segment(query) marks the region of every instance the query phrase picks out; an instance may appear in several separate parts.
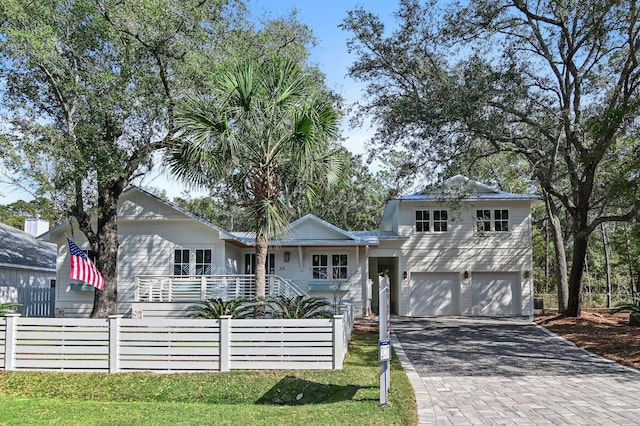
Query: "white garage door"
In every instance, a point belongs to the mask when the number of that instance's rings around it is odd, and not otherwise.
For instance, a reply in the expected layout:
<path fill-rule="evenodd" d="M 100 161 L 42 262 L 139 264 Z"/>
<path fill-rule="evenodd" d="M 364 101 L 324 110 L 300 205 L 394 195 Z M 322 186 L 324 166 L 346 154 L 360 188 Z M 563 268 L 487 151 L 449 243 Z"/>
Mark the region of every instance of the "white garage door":
<path fill-rule="evenodd" d="M 472 311 L 472 315 L 477 316 L 518 316 L 522 313 L 520 285 L 519 273 L 507 272 L 472 272 L 471 277 Z"/>
<path fill-rule="evenodd" d="M 412 316 L 458 315 L 460 314 L 460 273 L 411 273 L 412 285 L 410 303 Z"/>

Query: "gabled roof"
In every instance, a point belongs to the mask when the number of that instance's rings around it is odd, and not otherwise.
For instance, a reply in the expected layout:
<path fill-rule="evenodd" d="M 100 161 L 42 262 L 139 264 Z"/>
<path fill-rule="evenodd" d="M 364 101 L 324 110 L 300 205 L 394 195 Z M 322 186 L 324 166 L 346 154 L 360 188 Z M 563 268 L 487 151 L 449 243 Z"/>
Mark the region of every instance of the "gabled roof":
<path fill-rule="evenodd" d="M 241 239 L 237 239 L 235 235 L 225 230 L 203 218 L 199 217 L 170 201 L 165 200 L 146 190 L 134 185 L 132 185 L 123 191 L 122 196 L 124 196 L 132 192 L 138 192 L 172 209 L 209 227 L 219 232 L 220 234 L 220 238 L 234 241 L 243 244 L 247 243 Z M 72 218 L 56 226 L 38 238 L 42 240 L 47 240 L 50 236 L 52 234 L 58 231 L 59 229 L 72 224 L 75 219 Z"/>
<path fill-rule="evenodd" d="M 219 232 L 222 239 L 235 239 L 235 236 L 231 233 L 223 229 L 207 220 L 192 213 L 181 207 L 175 203 L 161 198 L 150 192 L 135 185 L 131 185 L 121 194 L 124 195 L 133 191 L 137 191 L 169 207 L 201 223 Z"/>
<path fill-rule="evenodd" d="M 541 200 L 540 196 L 533 194 L 522 194 L 506 192 L 460 175 L 457 175 L 446 180 L 441 184 L 427 187 L 424 191 L 406 196 L 399 197 L 399 200 L 439 200 L 446 199 L 475 200 Z"/>
<path fill-rule="evenodd" d="M 47 270 L 55 272 L 56 266 L 56 244 L 38 240 L 29 234 L 4 224 L 0 223 L 0 266 L 10 267 L 14 267 L 22 269 L 32 269 Z"/>
<path fill-rule="evenodd" d="M 268 243 L 272 246 L 350 246 L 377 245 L 379 241 L 376 235 L 369 232 L 354 232 L 346 231 L 338 227 L 311 214 L 308 214 L 292 222 L 282 231 L 281 235 L 275 237 Z M 233 235 L 245 241 L 247 245 L 255 245 L 255 238 L 251 233 L 237 232 Z"/>

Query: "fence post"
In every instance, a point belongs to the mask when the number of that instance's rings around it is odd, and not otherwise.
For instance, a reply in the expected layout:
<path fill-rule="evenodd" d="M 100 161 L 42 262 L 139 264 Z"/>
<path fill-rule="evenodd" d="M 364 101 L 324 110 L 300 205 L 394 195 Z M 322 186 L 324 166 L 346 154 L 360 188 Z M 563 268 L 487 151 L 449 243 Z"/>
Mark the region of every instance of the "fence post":
<path fill-rule="evenodd" d="M 108 317 L 109 331 L 109 373 L 115 373 L 119 372 L 119 358 L 120 336 L 120 322 L 122 318 L 122 315 L 111 315 Z"/>
<path fill-rule="evenodd" d="M 228 372 L 230 369 L 230 352 L 231 330 L 231 320 L 232 316 L 225 315 L 220 317 L 220 332 L 219 345 L 220 349 L 219 366 L 221 372 Z"/>
<path fill-rule="evenodd" d="M 335 370 L 343 368 L 344 350 L 344 330 L 343 326 L 344 316 L 342 315 L 334 315 L 333 320 L 333 369 Z"/>
<path fill-rule="evenodd" d="M 6 321 L 5 342 L 5 362 L 4 369 L 8 371 L 15 369 L 15 356 L 17 336 L 17 323 L 21 315 L 16 313 L 5 314 Z"/>

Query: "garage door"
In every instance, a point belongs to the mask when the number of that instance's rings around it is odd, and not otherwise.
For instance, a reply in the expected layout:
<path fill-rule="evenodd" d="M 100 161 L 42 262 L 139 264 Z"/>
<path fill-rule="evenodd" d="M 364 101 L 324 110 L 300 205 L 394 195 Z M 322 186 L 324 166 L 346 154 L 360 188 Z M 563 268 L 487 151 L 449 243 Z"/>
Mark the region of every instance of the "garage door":
<path fill-rule="evenodd" d="M 505 272 L 500 273 L 492 272 L 472 272 L 471 277 L 472 315 L 477 316 L 518 316 L 522 314 L 519 273 Z"/>
<path fill-rule="evenodd" d="M 410 303 L 412 316 L 458 315 L 460 314 L 460 273 L 411 273 L 412 283 L 411 296 Z"/>

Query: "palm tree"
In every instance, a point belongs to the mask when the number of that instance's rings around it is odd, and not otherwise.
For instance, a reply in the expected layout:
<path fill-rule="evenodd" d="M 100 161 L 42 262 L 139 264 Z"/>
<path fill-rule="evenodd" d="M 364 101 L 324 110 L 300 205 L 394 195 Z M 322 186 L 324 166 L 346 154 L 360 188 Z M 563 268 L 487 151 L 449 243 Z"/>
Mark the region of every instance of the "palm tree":
<path fill-rule="evenodd" d="M 271 57 L 260 62 L 253 60 L 234 61 L 222 67 L 211 87 L 211 92 L 201 99 L 186 101 L 178 111 L 176 121 L 181 135 L 180 142 L 175 146 L 170 162 L 171 171 L 187 182 L 204 188 L 223 183 L 228 189 L 236 193 L 255 219 L 252 230 L 255 234 L 256 260 L 256 298 L 264 298 L 266 286 L 266 262 L 269 238 L 282 231 L 290 218 L 290 209 L 286 194 L 303 189 L 309 199 L 315 198 L 321 189 L 338 179 L 343 166 L 330 142 L 338 137 L 338 114 L 322 84 L 293 61 Z M 258 304 L 257 317 L 264 317 L 264 304 Z"/>

